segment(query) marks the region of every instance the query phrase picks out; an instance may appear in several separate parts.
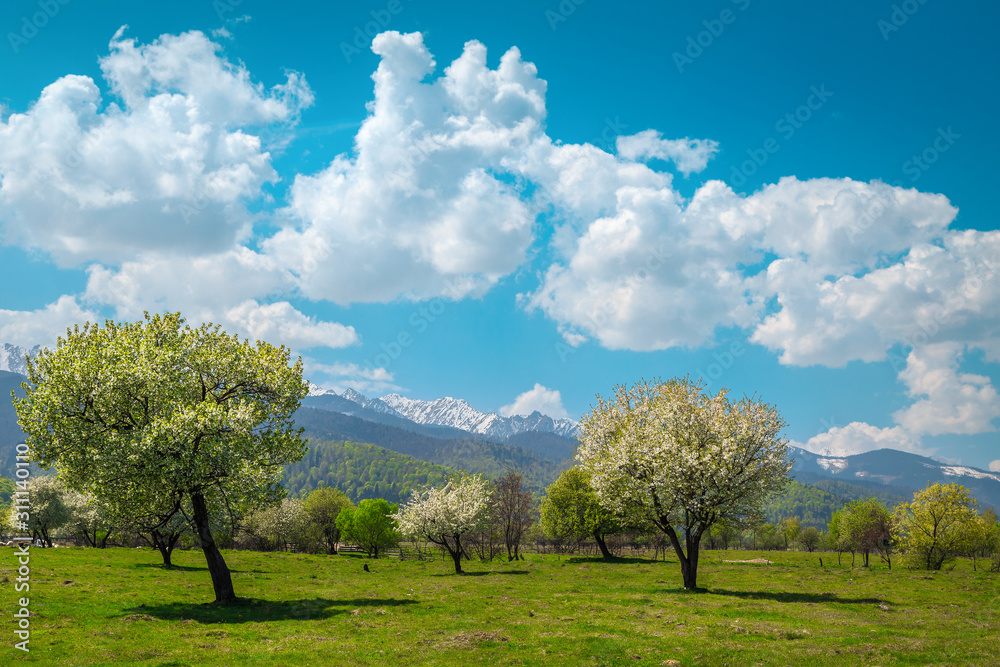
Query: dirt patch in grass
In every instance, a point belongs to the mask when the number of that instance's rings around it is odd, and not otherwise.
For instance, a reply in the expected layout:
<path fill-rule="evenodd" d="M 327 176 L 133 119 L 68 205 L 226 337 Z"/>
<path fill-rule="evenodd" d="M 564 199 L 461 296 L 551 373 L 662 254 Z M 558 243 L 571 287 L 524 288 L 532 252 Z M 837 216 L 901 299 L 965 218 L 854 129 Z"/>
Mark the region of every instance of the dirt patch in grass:
<path fill-rule="evenodd" d="M 481 644 L 487 642 L 501 643 L 510 641 L 510 638 L 499 631 L 480 631 L 478 632 L 468 633 L 462 632 L 441 643 L 441 646 L 452 648 L 476 648 Z"/>
<path fill-rule="evenodd" d="M 770 565 L 774 563 L 764 558 L 754 558 L 756 559 L 744 560 L 725 560 L 722 562 L 729 563 L 740 563 L 749 564 Z"/>

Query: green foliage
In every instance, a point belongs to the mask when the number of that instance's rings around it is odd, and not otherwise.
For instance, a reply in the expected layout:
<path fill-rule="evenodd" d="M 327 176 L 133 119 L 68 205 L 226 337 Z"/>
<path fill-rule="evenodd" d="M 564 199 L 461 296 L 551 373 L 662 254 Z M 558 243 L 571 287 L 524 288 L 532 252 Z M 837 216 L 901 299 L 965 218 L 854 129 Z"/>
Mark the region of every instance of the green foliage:
<path fill-rule="evenodd" d="M 794 516 L 786 518 L 782 524 L 782 531 L 786 547 L 790 543 L 795 541 L 802 528 L 798 517 Z"/>
<path fill-rule="evenodd" d="M 289 351 L 260 341 L 254 346 L 207 323 L 197 328 L 186 325 L 180 314 L 147 315 L 142 322 L 76 326 L 58 341 L 56 350 L 44 349 L 28 363 L 27 396 L 14 401 L 20 426 L 27 434 L 32 457 L 43 467 L 57 467 L 68 488 L 95 497 L 113 517 L 130 520 L 143 515 L 169 516 L 190 499 L 198 536 L 217 585 L 217 602 L 235 601 L 229 573 L 212 537 L 211 518 L 226 509 L 246 510 L 274 497 L 282 466 L 300 458 L 305 449 L 291 418 L 309 387 L 302 379 L 302 360 L 289 365 Z"/>
<path fill-rule="evenodd" d="M 401 538 L 394 517 L 399 508 L 398 504 L 392 504 L 382 498 L 362 500 L 356 508 L 346 507 L 338 515 L 336 525 L 344 542 L 352 543 L 364 549 L 369 556 L 377 559 L 382 551 L 398 544 Z"/>
<path fill-rule="evenodd" d="M 913 501 L 898 506 L 895 513 L 903 543 L 911 565 L 936 571 L 968 547 L 970 526 L 975 523 L 977 504 L 966 487 L 959 484 L 934 484 L 914 494 Z"/>
<path fill-rule="evenodd" d="M 295 415 L 296 423 L 305 429 L 305 435 L 315 441 L 345 441 L 371 444 L 424 461 L 458 471 L 482 474 L 497 479 L 509 470 L 517 470 L 521 472 L 529 489 L 540 493 L 547 484 L 551 483 L 566 466 L 526 450 L 471 437 L 455 438 L 439 438 L 324 410 L 303 408 Z M 380 494 L 376 497 L 388 497 L 388 494 Z M 399 500 L 403 500 L 407 497 L 403 493 Z"/>
<path fill-rule="evenodd" d="M 337 545 L 341 538 L 340 530 L 336 524 L 338 516 L 344 509 L 353 507 L 353 503 L 343 491 L 327 487 L 321 487 L 312 491 L 303 501 L 302 505 L 307 518 L 310 530 L 314 532 L 318 540 L 329 553 L 335 553 Z"/>
<path fill-rule="evenodd" d="M 229 501 L 252 500 L 269 491 L 281 472 L 277 464 L 301 457 L 304 447 L 291 425 L 291 416 L 309 387 L 301 378 L 301 362 L 288 366 L 289 351 L 260 342 L 255 348 L 210 325 L 192 328 L 177 314 L 147 316 L 145 322 L 79 326 L 58 341 L 57 350 L 43 349 L 28 365 L 29 386 L 26 398 L 15 401 L 20 425 L 28 433 L 32 456 L 44 467 L 56 465 L 68 487 L 94 496 L 125 517 L 143 513 L 178 495 L 221 489 Z"/>
<path fill-rule="evenodd" d="M 876 552 L 891 568 L 891 555 L 897 543 L 896 528 L 889 509 L 877 498 L 871 498 L 864 500 L 853 500 L 839 512 L 837 525 L 838 539 L 851 551 L 857 551 L 862 554 L 864 567 L 868 567 L 870 552 Z"/>
<path fill-rule="evenodd" d="M 777 523 L 790 516 L 799 517 L 802 526 L 823 527 L 827 525 L 833 512 L 847 502 L 845 498 L 819 488 L 815 485 L 804 484 L 792 479 L 783 491 L 770 498 L 764 508 L 764 513 L 768 522 Z"/>
<path fill-rule="evenodd" d="M 0 503 L 6 504 L 10 502 L 15 490 L 15 486 L 13 481 L 4 477 L 0 477 Z"/>
<path fill-rule="evenodd" d="M 291 495 L 304 495 L 312 490 L 327 487 L 341 490 L 354 502 L 370 498 L 383 498 L 391 502 L 400 502 L 422 487 L 442 484 L 454 474 L 453 470 L 373 445 L 350 442 L 324 442 L 310 441 L 308 453 L 299 461 L 285 467 L 283 485 Z"/>
<path fill-rule="evenodd" d="M 802 530 L 797 537 L 797 539 L 801 546 L 808 552 L 813 552 L 821 543 L 822 536 L 819 530 L 813 526 L 808 526 Z"/>
<path fill-rule="evenodd" d="M 831 479 L 818 479 L 809 483 L 811 487 L 824 491 L 838 498 L 841 506 L 853 500 L 864 500 L 870 498 L 876 498 L 888 507 L 893 507 L 909 499 L 910 492 L 905 490 L 906 496 L 901 494 L 905 492 L 901 487 L 892 486 L 888 487 L 872 482 L 862 485 Z"/>
<path fill-rule="evenodd" d="M 586 540 L 596 540 L 603 551 L 607 551 L 604 542 L 606 535 L 621 531 L 621 526 L 612 514 L 601 505 L 590 483 L 590 475 L 580 467 L 574 467 L 563 472 L 557 480 L 547 488 L 546 495 L 541 504 L 541 526 L 546 536 L 559 543 L 576 545 Z"/>

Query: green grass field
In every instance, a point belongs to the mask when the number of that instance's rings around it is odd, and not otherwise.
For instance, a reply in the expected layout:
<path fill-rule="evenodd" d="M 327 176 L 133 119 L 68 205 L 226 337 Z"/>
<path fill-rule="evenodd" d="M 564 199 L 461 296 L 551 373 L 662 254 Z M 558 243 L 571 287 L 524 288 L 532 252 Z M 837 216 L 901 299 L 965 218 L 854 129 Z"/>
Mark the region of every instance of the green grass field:
<path fill-rule="evenodd" d="M 1000 575 L 973 571 L 963 560 L 950 572 L 837 568 L 835 554 L 716 551 L 703 552 L 699 581 L 707 592 L 683 592 L 678 562 L 621 561 L 607 564 L 597 559 L 535 555 L 520 563 L 468 563 L 466 576 L 456 576 L 449 561 L 418 562 L 279 553 L 225 552 L 238 593 L 247 603 L 226 609 L 200 604 L 214 598 L 201 551 L 174 552 L 175 570 L 163 570 L 158 553 L 147 549 L 64 549 L 31 551 L 31 653 L 15 650 L 15 612 L 14 549 L 0 550 L 6 617 L 0 664 L 89 665 L 127 664 L 158 665 L 765 665 L 1000 665 Z M 764 556 L 776 562 L 771 565 L 725 563 Z"/>

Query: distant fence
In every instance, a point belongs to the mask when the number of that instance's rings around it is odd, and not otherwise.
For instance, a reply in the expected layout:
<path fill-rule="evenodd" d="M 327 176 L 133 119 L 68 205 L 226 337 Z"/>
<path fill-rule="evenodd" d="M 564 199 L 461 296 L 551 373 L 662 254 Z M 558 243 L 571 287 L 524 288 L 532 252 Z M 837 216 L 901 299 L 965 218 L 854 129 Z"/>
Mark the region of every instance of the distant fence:
<path fill-rule="evenodd" d="M 417 560 L 428 561 L 433 560 L 438 551 L 438 547 L 410 543 L 412 544 L 402 544 L 398 546 L 380 551 L 380 557 L 397 558 L 401 560 Z M 359 546 L 353 545 L 339 545 L 337 551 L 339 554 L 350 555 L 367 555 L 367 550 Z"/>

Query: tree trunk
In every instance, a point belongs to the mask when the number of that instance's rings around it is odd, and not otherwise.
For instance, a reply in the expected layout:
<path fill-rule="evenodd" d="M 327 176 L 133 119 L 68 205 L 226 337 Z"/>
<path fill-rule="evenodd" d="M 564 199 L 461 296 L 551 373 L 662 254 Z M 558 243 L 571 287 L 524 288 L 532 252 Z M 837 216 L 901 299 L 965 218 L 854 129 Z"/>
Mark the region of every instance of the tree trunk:
<path fill-rule="evenodd" d="M 462 550 L 460 542 L 460 538 L 457 534 L 455 537 L 455 546 L 454 551 L 448 544 L 445 538 L 445 543 L 446 547 L 453 559 L 455 567 L 456 574 L 463 574 L 463 572 L 461 564 Z"/>
<path fill-rule="evenodd" d="M 153 530 L 151 533 L 155 547 L 160 551 L 163 561 L 163 565 L 165 569 L 172 569 L 171 555 L 173 544 L 169 544 L 165 541 L 163 536 L 157 530 Z"/>
<path fill-rule="evenodd" d="M 603 537 L 599 532 L 595 532 L 593 535 L 597 544 L 600 549 L 602 556 L 605 560 L 611 560 L 613 557 L 611 553 L 608 549 L 605 541 Z"/>
<path fill-rule="evenodd" d="M 686 536 L 687 554 L 681 545 L 677 535 L 673 528 L 668 525 L 666 532 L 680 561 L 684 588 L 688 590 L 697 590 L 697 571 L 699 551 L 699 545 L 701 533 L 697 531 L 693 535 L 688 532 Z"/>
<path fill-rule="evenodd" d="M 700 546 L 700 534 L 695 532 L 695 535 L 687 535 L 687 565 L 686 569 L 682 568 L 682 574 L 684 578 L 684 585 L 687 590 L 697 590 L 697 574 Z"/>
<path fill-rule="evenodd" d="M 193 516 L 211 577 L 216 598 L 213 604 L 225 604 L 232 603 L 237 600 L 234 590 L 230 573 L 222 555 L 217 547 L 210 530 L 208 510 L 204 496 L 200 493 L 193 493 L 191 497 L 193 510 Z"/>

